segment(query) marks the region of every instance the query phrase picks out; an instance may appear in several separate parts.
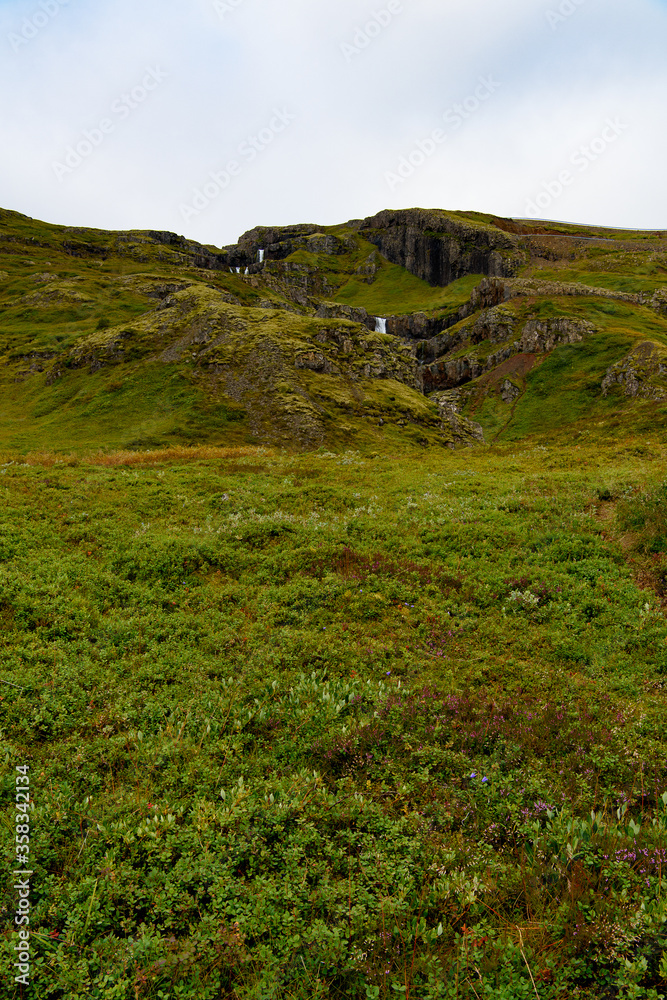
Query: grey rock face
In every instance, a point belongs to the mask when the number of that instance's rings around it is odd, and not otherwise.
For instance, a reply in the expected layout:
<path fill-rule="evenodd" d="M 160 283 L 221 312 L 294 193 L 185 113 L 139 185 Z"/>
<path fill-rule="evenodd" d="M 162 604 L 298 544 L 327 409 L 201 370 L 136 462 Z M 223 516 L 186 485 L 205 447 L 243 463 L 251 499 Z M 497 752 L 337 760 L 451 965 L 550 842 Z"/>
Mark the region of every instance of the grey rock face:
<path fill-rule="evenodd" d="M 410 347 L 399 340 L 391 340 L 379 345 L 376 337 L 368 337 L 367 329 L 362 325 L 325 326 L 323 323 L 314 338 L 324 347 L 322 351 L 299 352 L 295 360 L 295 367 L 330 374 L 342 374 L 353 382 L 366 378 L 383 378 L 394 379 L 423 393 L 423 382 L 420 369 Z"/>
<path fill-rule="evenodd" d="M 637 305 L 646 305 L 667 316 L 667 289 L 661 289 L 652 295 L 643 292 L 633 293 L 569 282 L 544 281 L 534 278 L 505 278 L 491 276 L 483 279 L 477 287 L 473 290 L 470 301 L 471 310 L 494 307 L 513 298 L 524 296 L 537 296 L 558 297 L 569 296 L 602 298 Z"/>
<path fill-rule="evenodd" d="M 323 301 L 318 307 L 315 313 L 316 318 L 331 319 L 329 318 L 345 319 L 365 325 L 370 329 L 375 329 L 375 318 L 370 316 L 364 308 L 351 306 L 327 301 Z"/>
<path fill-rule="evenodd" d="M 471 344 L 475 344 L 488 339 L 493 343 L 502 343 L 512 338 L 515 331 L 515 316 L 502 306 L 498 305 L 483 311 L 469 330 Z"/>
<path fill-rule="evenodd" d="M 328 374 L 339 374 L 340 369 L 327 358 L 323 353 L 315 351 L 301 353 L 295 357 L 295 368 L 304 368 L 319 372 L 324 372 Z"/>
<path fill-rule="evenodd" d="M 443 286 L 464 275 L 478 273 L 500 276 L 511 276 L 527 259 L 526 253 L 519 248 L 519 238 L 513 234 L 453 219 L 447 213 L 437 210 L 410 209 L 398 211 L 384 211 L 360 222 L 361 235 L 376 246 L 385 257 L 435 286 Z"/>
<path fill-rule="evenodd" d="M 425 341 L 440 335 L 448 326 L 457 322 L 458 314 L 442 317 L 431 317 L 422 312 L 391 316 L 387 318 L 387 332 L 404 340 L 415 341 Z"/>
<path fill-rule="evenodd" d="M 657 400 L 667 398 L 667 352 L 660 346 L 647 341 L 640 344 L 625 358 L 609 368 L 601 384 L 603 396 L 607 395 L 612 388 L 619 385 L 626 397 L 650 399 Z"/>
<path fill-rule="evenodd" d="M 508 379 L 505 379 L 500 388 L 500 392 L 503 402 L 511 404 L 521 395 L 521 390 Z"/>
<path fill-rule="evenodd" d="M 363 264 L 356 268 L 355 274 L 361 277 L 368 284 L 372 284 L 375 280 L 378 271 L 381 265 L 381 256 L 375 251 L 370 254 Z"/>
<path fill-rule="evenodd" d="M 564 317 L 542 321 L 532 320 L 525 324 L 519 339 L 480 359 L 473 353 L 449 360 L 445 357 L 425 366 L 423 370 L 424 386 L 426 391 L 451 388 L 464 384 L 476 378 L 517 354 L 541 354 L 549 352 L 559 345 L 579 342 L 596 330 L 594 325 L 586 321 Z M 473 343 L 473 336 L 493 342 L 502 342 L 513 334 L 514 326 L 503 313 L 490 309 L 467 331 Z"/>
<path fill-rule="evenodd" d="M 543 321 L 530 321 L 524 326 L 520 340 L 516 344 L 518 352 L 539 354 L 549 352 L 559 345 L 581 342 L 585 336 L 594 333 L 596 328 L 592 323 L 586 321 L 564 318 L 559 318 Z"/>
<path fill-rule="evenodd" d="M 463 446 L 468 448 L 476 443 L 486 443 L 481 425 L 461 415 L 459 409 L 461 402 L 459 394 L 454 392 L 443 392 L 438 399 L 438 403 L 442 429 L 450 439 L 447 447 L 454 448 Z"/>
<path fill-rule="evenodd" d="M 657 290 L 651 300 L 651 307 L 660 314 L 667 316 L 667 288 Z"/>

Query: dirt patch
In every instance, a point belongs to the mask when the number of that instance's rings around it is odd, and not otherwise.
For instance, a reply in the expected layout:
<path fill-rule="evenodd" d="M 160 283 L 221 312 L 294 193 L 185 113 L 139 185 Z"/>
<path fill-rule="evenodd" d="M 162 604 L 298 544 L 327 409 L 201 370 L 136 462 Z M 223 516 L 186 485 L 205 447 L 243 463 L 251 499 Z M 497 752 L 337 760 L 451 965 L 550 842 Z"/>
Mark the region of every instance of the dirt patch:
<path fill-rule="evenodd" d="M 520 389 L 513 401 L 505 423 L 492 440 L 498 440 L 510 424 L 514 416 L 516 407 L 525 390 L 525 378 L 530 371 L 544 360 L 544 356 L 525 352 L 511 357 L 477 379 L 475 395 L 471 402 L 469 415 L 474 416 L 481 406 L 488 390 L 499 387 L 505 380 L 513 378 L 521 383 Z"/>
<path fill-rule="evenodd" d="M 506 378 L 513 376 L 523 379 L 535 366 L 539 360 L 542 360 L 538 354 L 522 353 L 513 356 L 500 364 L 492 370 L 484 374 L 478 378 L 477 384 L 484 387 L 498 384 Z"/>
<path fill-rule="evenodd" d="M 615 503 L 611 502 L 605 502 L 603 501 L 597 506 L 596 513 L 598 520 L 605 522 L 613 520 L 615 512 Z"/>

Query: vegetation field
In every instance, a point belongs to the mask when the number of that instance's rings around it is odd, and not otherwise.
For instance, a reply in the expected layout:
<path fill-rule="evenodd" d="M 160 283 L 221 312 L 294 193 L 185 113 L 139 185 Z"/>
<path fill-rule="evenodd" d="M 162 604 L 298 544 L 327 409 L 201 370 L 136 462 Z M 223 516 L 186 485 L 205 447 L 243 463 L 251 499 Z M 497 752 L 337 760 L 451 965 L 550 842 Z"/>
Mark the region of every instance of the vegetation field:
<path fill-rule="evenodd" d="M 537 438 L 459 453 L 444 448 L 290 452 L 252 447 L 19 456 L 15 451 L 0 459 L 0 564 L 3 883 L 0 996 L 9 1000 L 390 1000 L 621 998 L 659 1000 L 667 991 L 667 766 L 665 732 L 667 520 L 666 445 L 651 431 L 638 438 L 537 443 Z M 29 775 L 33 809 L 19 817 L 29 831 L 31 986 L 15 985 L 16 773 Z"/>

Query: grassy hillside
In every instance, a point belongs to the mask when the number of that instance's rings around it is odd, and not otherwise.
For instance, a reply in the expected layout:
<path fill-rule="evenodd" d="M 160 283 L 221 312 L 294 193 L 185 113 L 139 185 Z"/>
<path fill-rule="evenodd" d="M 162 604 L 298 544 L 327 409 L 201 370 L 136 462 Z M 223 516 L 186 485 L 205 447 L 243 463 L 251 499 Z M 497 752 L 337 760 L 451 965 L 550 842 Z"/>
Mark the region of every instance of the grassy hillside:
<path fill-rule="evenodd" d="M 663 999 L 667 994 L 667 905 L 661 883 L 667 858 L 667 622 L 667 314 L 665 233 L 631 233 L 503 219 L 472 212 L 427 213 L 432 229 L 415 237 L 413 212 L 380 214 L 387 254 L 406 243 L 404 264 L 390 263 L 368 239 L 374 221 L 251 230 L 233 248 L 202 247 L 174 234 L 72 230 L 0 211 L 0 719 L 5 765 L 1 787 L 5 871 L 30 861 L 31 986 L 15 984 L 17 882 L 2 883 L 1 996 L 11 1000 L 461 1000 Z M 421 279 L 444 254 L 453 269 L 487 261 L 489 274 L 468 273 L 442 288 Z M 29 777 L 31 805 L 17 795 L 17 778 Z M 375 333 L 375 316 L 387 316 L 389 334 Z"/>
<path fill-rule="evenodd" d="M 436 448 L 462 439 L 459 426 L 442 420 L 435 397 L 426 400 L 420 388 L 424 375 L 417 359 L 432 351 L 440 368 L 457 359 L 485 365 L 502 347 L 510 349 L 526 324 L 560 318 L 592 322 L 596 331 L 581 344 L 556 344 L 508 373 L 519 395 L 506 406 L 501 389 L 508 372 L 499 364 L 479 378 L 465 375 L 450 382 L 427 380 L 430 389 L 465 385 L 463 415 L 479 421 L 487 440 L 548 434 L 589 418 L 625 434 L 640 415 L 644 423 L 662 422 L 661 400 L 667 391 L 658 361 L 639 374 L 641 402 L 629 397 L 622 379 L 608 392 L 602 385 L 610 370 L 646 341 L 660 351 L 667 346 L 666 252 L 663 233 L 621 233 L 561 225 L 530 226 L 476 213 L 426 213 L 455 227 L 450 233 L 425 235 L 434 253 L 440 239 L 470 256 L 476 238 L 487 241 L 502 228 L 516 259 L 526 259 L 517 277 L 532 280 L 531 289 L 506 303 L 514 324 L 504 341 L 488 319 L 489 310 L 479 295 L 483 274 L 469 274 L 443 287 L 432 286 L 401 265 L 389 262 L 359 231 L 359 225 L 253 230 L 232 248 L 202 247 L 174 234 L 143 232 L 112 233 L 50 225 L 9 212 L 0 212 L 0 444 L 19 452 L 37 448 L 150 447 L 203 443 L 232 446 L 262 443 L 287 447 L 391 447 L 393 440 Z M 374 316 L 389 316 L 390 329 L 411 330 L 407 339 L 382 339 L 373 333 Z M 317 320 L 322 302 L 354 308 L 350 318 Z M 272 240 L 264 266 L 256 266 L 258 241 Z M 433 333 L 455 333 L 455 342 L 430 348 Z M 489 329 L 481 339 L 473 332 L 481 322 Z"/>

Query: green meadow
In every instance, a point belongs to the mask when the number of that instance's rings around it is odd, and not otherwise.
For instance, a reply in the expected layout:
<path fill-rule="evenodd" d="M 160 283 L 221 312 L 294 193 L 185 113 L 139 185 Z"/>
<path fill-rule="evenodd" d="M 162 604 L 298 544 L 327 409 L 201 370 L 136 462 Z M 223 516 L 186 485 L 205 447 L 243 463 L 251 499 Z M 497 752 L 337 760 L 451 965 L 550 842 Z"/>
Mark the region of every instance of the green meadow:
<path fill-rule="evenodd" d="M 459 453 L 443 448 L 290 452 L 251 447 L 4 456 L 0 470 L 0 607 L 3 653 L 0 700 L 4 763 L 2 787 L 5 872 L 15 869 L 15 767 L 28 767 L 34 807 L 29 813 L 33 966 L 31 987 L 13 986 L 11 919 L 18 903 L 11 876 L 3 880 L 2 997 L 47 1000 L 259 1000 L 295 998 L 470 1000 L 477 998 L 660 998 L 667 994 L 667 753 L 665 740 L 667 489 L 664 478 L 665 445 L 656 434 L 616 440 L 527 440 Z"/>

